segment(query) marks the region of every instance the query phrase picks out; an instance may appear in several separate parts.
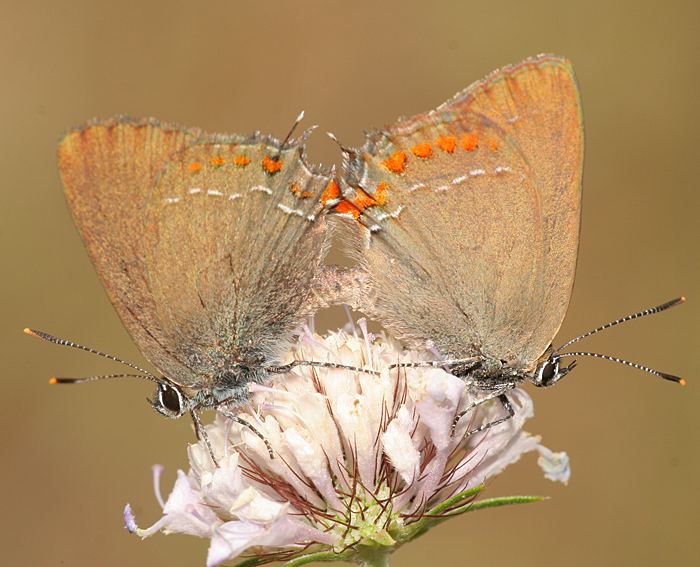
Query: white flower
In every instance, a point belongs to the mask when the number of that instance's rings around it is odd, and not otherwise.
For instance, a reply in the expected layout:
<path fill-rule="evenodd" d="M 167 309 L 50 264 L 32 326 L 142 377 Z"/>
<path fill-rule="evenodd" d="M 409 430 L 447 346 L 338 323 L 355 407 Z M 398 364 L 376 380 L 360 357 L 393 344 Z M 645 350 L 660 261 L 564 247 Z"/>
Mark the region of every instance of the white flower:
<path fill-rule="evenodd" d="M 539 450 L 539 463 L 548 478 L 566 482 L 570 473 L 566 453 L 554 453 L 538 444 L 540 439 L 523 431 L 524 422 L 534 414 L 531 398 L 520 388 L 508 393 L 515 412 L 514 418 L 475 435 L 464 434 L 503 415 L 499 402 L 486 401 L 461 419 L 453 433 L 455 415 L 485 394 L 470 387 L 462 380 L 439 368 L 389 368 L 393 363 L 424 360 L 429 355 L 400 349 L 390 341 L 369 336 L 361 323 L 362 335 L 340 331 L 323 338 L 306 331 L 292 351 L 296 359 L 328 362 L 378 370 L 380 375 L 343 369 L 299 367 L 270 386 L 252 386 L 252 403 L 238 414 L 263 435 L 275 454 L 272 459 L 264 442 L 249 429 L 218 414 L 206 430 L 220 466 L 214 464 L 203 441 L 189 447 L 190 472 L 181 472 L 166 503 L 156 491 L 164 516 L 148 529 L 138 529 L 128 505 L 124 514 L 128 529 L 146 538 L 156 532 L 184 533 L 210 539 L 207 566 L 214 566 L 245 553 L 281 561 L 306 552 L 324 550 L 338 553 L 338 559 L 354 559 L 364 549 L 392 549 L 422 532 L 412 527 L 432 520 L 427 513 L 439 507 L 442 514 L 464 510 L 469 501 L 454 497 L 474 488 L 467 495 L 475 496 L 482 484 L 529 451 Z M 157 486 L 162 468 L 153 467 Z"/>

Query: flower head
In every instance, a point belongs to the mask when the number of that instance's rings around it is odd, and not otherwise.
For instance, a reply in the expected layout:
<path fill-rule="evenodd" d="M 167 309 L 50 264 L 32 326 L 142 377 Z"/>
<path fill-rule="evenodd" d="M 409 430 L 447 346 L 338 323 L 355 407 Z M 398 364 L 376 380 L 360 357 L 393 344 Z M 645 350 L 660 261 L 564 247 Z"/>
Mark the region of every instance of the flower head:
<path fill-rule="evenodd" d="M 252 403 L 237 415 L 247 421 L 265 440 L 246 427 L 219 413 L 206 430 L 219 464 L 215 466 L 203 441 L 189 447 L 190 472 L 180 472 L 170 495 L 165 503 L 156 490 L 164 515 L 149 529 L 139 529 L 128 505 L 125 511 L 126 528 L 146 538 L 158 531 L 184 533 L 210 539 L 207 566 L 214 566 L 245 553 L 276 561 L 319 550 L 337 554 L 338 559 L 356 559 L 368 550 L 388 552 L 451 515 L 470 510 L 471 502 L 485 482 L 529 451 L 540 450 L 539 462 L 548 478 L 566 482 L 570 473 L 565 453 L 553 453 L 539 444 L 539 438 L 522 431 L 524 422 L 534 414 L 530 397 L 519 388 L 507 393 L 515 412 L 513 418 L 474 435 L 467 433 L 504 415 L 497 399 L 479 404 L 453 427 L 455 416 L 487 394 L 438 367 L 390 368 L 393 363 L 425 360 L 428 354 L 401 350 L 389 340 L 372 337 L 361 323 L 362 333 L 340 331 L 321 338 L 307 330 L 293 349 L 293 356 L 301 360 L 325 361 L 379 371 L 379 375 L 342 369 L 299 366 L 272 386 L 251 385 Z M 162 469 L 155 467 L 156 486 Z"/>

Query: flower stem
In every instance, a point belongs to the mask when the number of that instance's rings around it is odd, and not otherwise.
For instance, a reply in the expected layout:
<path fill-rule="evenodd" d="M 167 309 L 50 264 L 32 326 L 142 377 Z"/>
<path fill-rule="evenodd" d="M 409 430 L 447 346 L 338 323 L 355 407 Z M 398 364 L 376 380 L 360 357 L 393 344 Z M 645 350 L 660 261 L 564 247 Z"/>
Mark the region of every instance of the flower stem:
<path fill-rule="evenodd" d="M 462 492 L 452 497 L 430 510 L 419 520 L 402 528 L 394 536 L 400 545 L 421 536 L 429 530 L 450 518 L 468 512 L 494 507 L 543 501 L 546 498 L 539 496 L 517 496 L 492 498 L 474 502 L 474 498 L 486 487 L 482 485 Z"/>
<path fill-rule="evenodd" d="M 329 562 L 346 560 L 350 561 L 347 551 L 339 554 L 331 551 L 326 552 L 321 552 L 311 553 L 297 557 L 284 563 L 282 567 L 297 567 L 316 562 Z"/>
<path fill-rule="evenodd" d="M 361 546 L 357 548 L 356 557 L 358 564 L 362 567 L 389 567 L 389 556 L 393 549 L 383 546 Z"/>

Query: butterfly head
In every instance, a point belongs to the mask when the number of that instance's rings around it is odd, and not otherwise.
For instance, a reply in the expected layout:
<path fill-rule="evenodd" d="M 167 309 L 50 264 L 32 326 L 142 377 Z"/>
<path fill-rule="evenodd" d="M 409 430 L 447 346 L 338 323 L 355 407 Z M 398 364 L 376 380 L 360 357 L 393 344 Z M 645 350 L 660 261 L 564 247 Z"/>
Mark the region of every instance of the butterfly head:
<path fill-rule="evenodd" d="M 560 365 L 560 359 L 567 357 L 579 357 L 583 356 L 607 360 L 635 368 L 669 381 L 685 385 L 685 380 L 675 375 L 655 370 L 646 366 L 613 356 L 586 351 L 568 352 L 561 352 L 572 345 L 595 334 L 631 320 L 662 312 L 685 301 L 685 297 L 679 297 L 670 301 L 620 318 L 595 328 L 566 342 L 566 343 L 550 352 L 539 362 L 534 373 L 529 378 L 538 387 L 547 387 L 555 384 L 575 367 L 576 361 L 565 367 Z"/>
<path fill-rule="evenodd" d="M 562 366 L 560 362 L 560 358 L 556 352 L 543 359 L 537 366 L 535 371 L 530 377 L 531 382 L 538 387 L 549 387 L 555 384 L 570 372 L 576 365 L 576 361 L 571 362 L 568 366 Z"/>

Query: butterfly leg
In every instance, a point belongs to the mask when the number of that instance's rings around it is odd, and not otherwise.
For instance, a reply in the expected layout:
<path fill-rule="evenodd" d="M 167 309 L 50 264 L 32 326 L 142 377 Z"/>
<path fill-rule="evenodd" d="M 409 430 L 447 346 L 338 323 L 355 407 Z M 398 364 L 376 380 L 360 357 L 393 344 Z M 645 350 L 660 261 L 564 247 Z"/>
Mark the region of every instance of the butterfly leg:
<path fill-rule="evenodd" d="M 252 424 L 240 417 L 234 414 L 230 411 L 226 409 L 219 407 L 218 410 L 226 417 L 242 425 L 247 428 L 263 441 L 268 451 L 270 458 L 274 460 L 274 455 L 273 450 L 268 440 L 264 437 L 262 433 L 255 428 Z"/>
<path fill-rule="evenodd" d="M 478 401 L 473 403 L 456 415 L 452 425 L 452 435 L 454 436 L 457 424 L 462 417 L 480 405 L 486 402 L 494 399 L 498 399 L 506 413 L 506 415 L 493 421 L 483 424 L 476 428 L 465 433 L 463 437 L 465 438 L 498 425 L 510 419 L 514 416 L 514 411 L 512 405 L 505 392 L 513 386 L 509 386 L 505 389 L 500 389 L 486 397 Z"/>
<path fill-rule="evenodd" d="M 201 422 L 199 415 L 193 410 L 190 414 L 194 423 L 197 440 L 204 440 L 208 450 L 211 458 L 213 462 L 218 469 L 219 465 L 216 459 L 207 433 Z"/>
<path fill-rule="evenodd" d="M 375 375 L 380 375 L 380 371 L 373 370 L 352 366 L 326 362 L 306 361 L 296 360 L 284 366 L 276 367 L 272 367 L 267 369 L 270 373 L 279 374 L 286 373 L 298 366 L 304 366 L 337 369 L 343 369 Z"/>
<path fill-rule="evenodd" d="M 423 361 L 402 363 L 393 364 L 389 366 L 389 370 L 396 368 L 417 368 L 422 367 L 445 368 L 445 367 L 450 368 L 454 366 L 463 366 L 460 370 L 460 374 L 469 372 L 481 364 L 481 359 L 474 357 L 469 358 L 450 360 Z"/>

